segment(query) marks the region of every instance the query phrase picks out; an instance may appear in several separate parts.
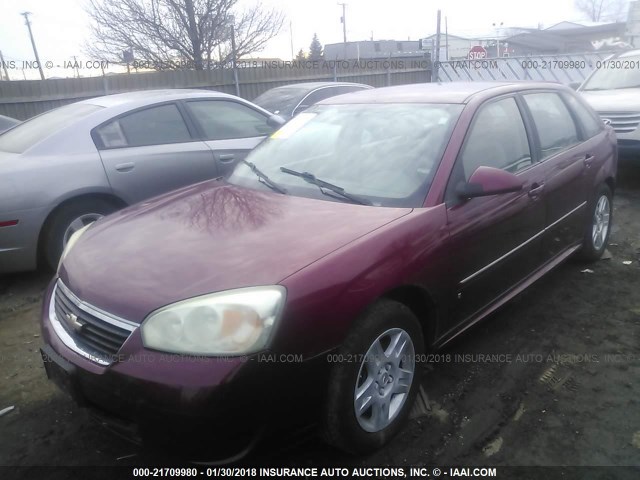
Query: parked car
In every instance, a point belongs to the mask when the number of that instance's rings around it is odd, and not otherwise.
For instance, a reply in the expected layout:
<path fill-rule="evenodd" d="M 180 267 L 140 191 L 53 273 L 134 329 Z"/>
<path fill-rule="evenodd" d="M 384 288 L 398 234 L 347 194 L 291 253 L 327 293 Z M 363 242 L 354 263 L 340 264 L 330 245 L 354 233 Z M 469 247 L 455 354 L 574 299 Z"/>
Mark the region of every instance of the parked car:
<path fill-rule="evenodd" d="M 426 350 L 443 347 L 576 252 L 593 261 L 602 255 L 609 237 L 617 162 L 615 135 L 570 88 L 548 83 L 467 83 L 409 85 L 364 91 L 327 99 L 294 118 L 253 151 L 229 178 L 185 188 L 116 213 L 76 232 L 67 246 L 58 274 L 46 292 L 42 320 L 43 356 L 49 377 L 64 386 L 83 404 L 137 424 L 147 439 L 170 438 L 179 446 L 199 437 L 210 452 L 245 452 L 264 431 L 296 421 L 319 420 L 328 441 L 350 452 L 367 452 L 381 447 L 403 427 L 419 386 L 419 368 Z"/>
<path fill-rule="evenodd" d="M 602 62 L 602 65 L 594 70 L 578 89 L 583 98 L 597 111 L 605 124 L 612 126 L 616 133 L 621 151 L 631 153 L 640 153 L 640 99 L 640 49 L 616 54 Z"/>
<path fill-rule="evenodd" d="M 345 82 L 310 82 L 290 85 L 273 88 L 264 93 L 253 100 L 254 103 L 271 112 L 279 115 L 288 120 L 322 100 L 339 95 L 372 88 L 368 85 Z"/>
<path fill-rule="evenodd" d="M 73 233 L 87 224 L 120 208 L 177 188 L 229 174 L 236 163 L 284 121 L 261 108 L 239 98 L 221 93 L 201 90 L 159 90 L 135 92 L 94 98 L 62 107 L 37 116 L 0 135 L 0 273 L 35 269 L 39 256 L 50 268 L 55 268 L 64 246 Z"/>
<path fill-rule="evenodd" d="M 20 121 L 16 119 L 2 115 L 0 115 L 0 133 L 1 133 L 11 128 L 20 123 Z"/>

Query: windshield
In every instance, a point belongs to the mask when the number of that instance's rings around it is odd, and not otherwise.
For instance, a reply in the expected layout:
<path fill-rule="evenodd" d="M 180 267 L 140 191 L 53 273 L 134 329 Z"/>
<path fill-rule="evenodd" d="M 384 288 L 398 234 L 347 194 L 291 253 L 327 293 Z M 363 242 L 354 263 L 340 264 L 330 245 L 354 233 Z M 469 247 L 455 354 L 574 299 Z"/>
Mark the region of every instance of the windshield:
<path fill-rule="evenodd" d="M 277 88 L 267 91 L 252 101 L 259 106 L 275 114 L 281 114 L 290 115 L 293 110 L 306 94 L 310 90 L 305 87 L 287 87 L 283 88 Z"/>
<path fill-rule="evenodd" d="M 581 91 L 608 90 L 630 88 L 640 88 L 640 68 L 637 67 L 640 65 L 640 55 L 625 57 L 609 60 L 615 64 L 619 62 L 622 66 L 617 68 L 604 68 L 596 70 L 581 89 Z M 625 68 L 627 62 L 629 66 Z M 608 61 L 603 63 L 607 64 Z"/>
<path fill-rule="evenodd" d="M 0 135 L 0 151 L 15 153 L 22 153 L 28 148 L 32 146 L 61 129 L 69 125 L 77 120 L 103 108 L 96 105 L 75 103 L 52 110 L 26 121 Z"/>
<path fill-rule="evenodd" d="M 458 116 L 463 109 L 463 105 L 435 104 L 393 104 L 371 105 L 352 104 L 348 105 L 320 105 L 297 116 L 251 153 L 247 159 L 291 195 L 328 199 L 317 187 L 304 179 L 281 170 L 281 168 L 310 173 L 318 179 L 343 189 L 351 195 L 360 197 L 375 205 L 417 207 L 422 206 L 425 197 Z M 266 188 L 246 164 L 239 164 L 229 179 L 230 183 L 257 188 Z"/>

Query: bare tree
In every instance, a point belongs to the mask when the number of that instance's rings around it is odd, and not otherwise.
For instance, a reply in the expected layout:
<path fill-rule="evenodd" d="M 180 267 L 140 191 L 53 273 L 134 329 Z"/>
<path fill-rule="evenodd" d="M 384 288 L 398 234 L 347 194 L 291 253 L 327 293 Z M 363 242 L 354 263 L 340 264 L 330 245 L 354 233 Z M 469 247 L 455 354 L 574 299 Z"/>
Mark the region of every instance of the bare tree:
<path fill-rule="evenodd" d="M 575 0 L 575 6 L 578 11 L 588 16 L 589 20 L 596 22 L 606 21 L 611 22 L 619 21 L 624 19 L 628 5 L 628 0 Z"/>
<path fill-rule="evenodd" d="M 260 3 L 243 11 L 236 11 L 237 0 L 88 0 L 87 12 L 92 21 L 92 40 L 86 51 L 99 59 L 121 64 L 123 50 L 132 51 L 134 59 L 148 63 L 149 67 L 157 69 L 195 68 L 199 70 L 209 68 L 215 61 L 225 64 L 231 61 L 231 26 L 234 26 L 237 58 L 262 50 L 270 39 L 278 34 L 285 18 L 281 11 L 264 9 Z"/>

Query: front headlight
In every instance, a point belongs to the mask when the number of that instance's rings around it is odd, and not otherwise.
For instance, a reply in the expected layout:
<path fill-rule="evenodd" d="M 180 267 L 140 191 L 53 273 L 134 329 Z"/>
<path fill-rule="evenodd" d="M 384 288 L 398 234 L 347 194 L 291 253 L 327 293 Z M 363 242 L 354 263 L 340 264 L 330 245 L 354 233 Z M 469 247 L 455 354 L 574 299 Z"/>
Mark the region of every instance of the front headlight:
<path fill-rule="evenodd" d="M 82 235 L 92 226 L 94 222 L 92 222 L 73 233 L 69 239 L 63 251 L 58 264 L 58 270 L 59 272 L 60 266 L 65 258 Z"/>
<path fill-rule="evenodd" d="M 285 302 L 286 290 L 280 286 L 266 286 L 244 288 L 206 295 L 179 302 L 160 309 L 149 315 L 142 324 L 141 331 L 144 346 L 153 349 L 172 353 L 202 355 L 236 355 L 253 353 L 266 347 L 270 339 Z"/>

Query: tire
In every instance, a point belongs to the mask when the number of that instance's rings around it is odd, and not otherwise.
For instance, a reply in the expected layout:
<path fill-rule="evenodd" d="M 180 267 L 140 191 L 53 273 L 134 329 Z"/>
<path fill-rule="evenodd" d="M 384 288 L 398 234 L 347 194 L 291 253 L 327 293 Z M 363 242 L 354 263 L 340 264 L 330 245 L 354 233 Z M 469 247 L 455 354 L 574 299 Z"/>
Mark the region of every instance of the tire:
<path fill-rule="evenodd" d="M 591 262 L 598 260 L 604 252 L 607 246 L 610 234 L 613 216 L 612 191 L 608 185 L 602 184 L 597 191 L 593 201 L 590 206 L 582 247 L 580 251 L 580 259 Z"/>
<path fill-rule="evenodd" d="M 89 198 L 82 200 L 78 200 L 60 207 L 48 220 L 43 233 L 41 248 L 45 265 L 48 269 L 55 271 L 64 248 L 69 237 L 75 230 L 115 211 L 118 209 L 114 204 L 105 200 L 97 198 Z"/>
<path fill-rule="evenodd" d="M 327 442 L 340 449 L 350 453 L 363 454 L 379 449 L 400 431 L 408 416 L 419 388 L 419 382 L 416 355 L 424 354 L 424 341 L 421 327 L 415 315 L 403 304 L 389 300 L 382 300 L 371 306 L 352 328 L 337 356 L 340 361 L 335 364 L 331 373 L 324 417 L 323 433 Z M 405 343 L 404 351 L 399 349 L 401 361 L 394 365 L 393 359 L 384 355 L 392 352 L 391 343 L 396 339 L 401 339 L 397 344 Z M 356 414 L 356 404 L 364 406 L 361 416 Z M 376 341 L 380 348 L 375 350 Z M 386 410 L 382 409 L 381 405 L 386 405 Z"/>

